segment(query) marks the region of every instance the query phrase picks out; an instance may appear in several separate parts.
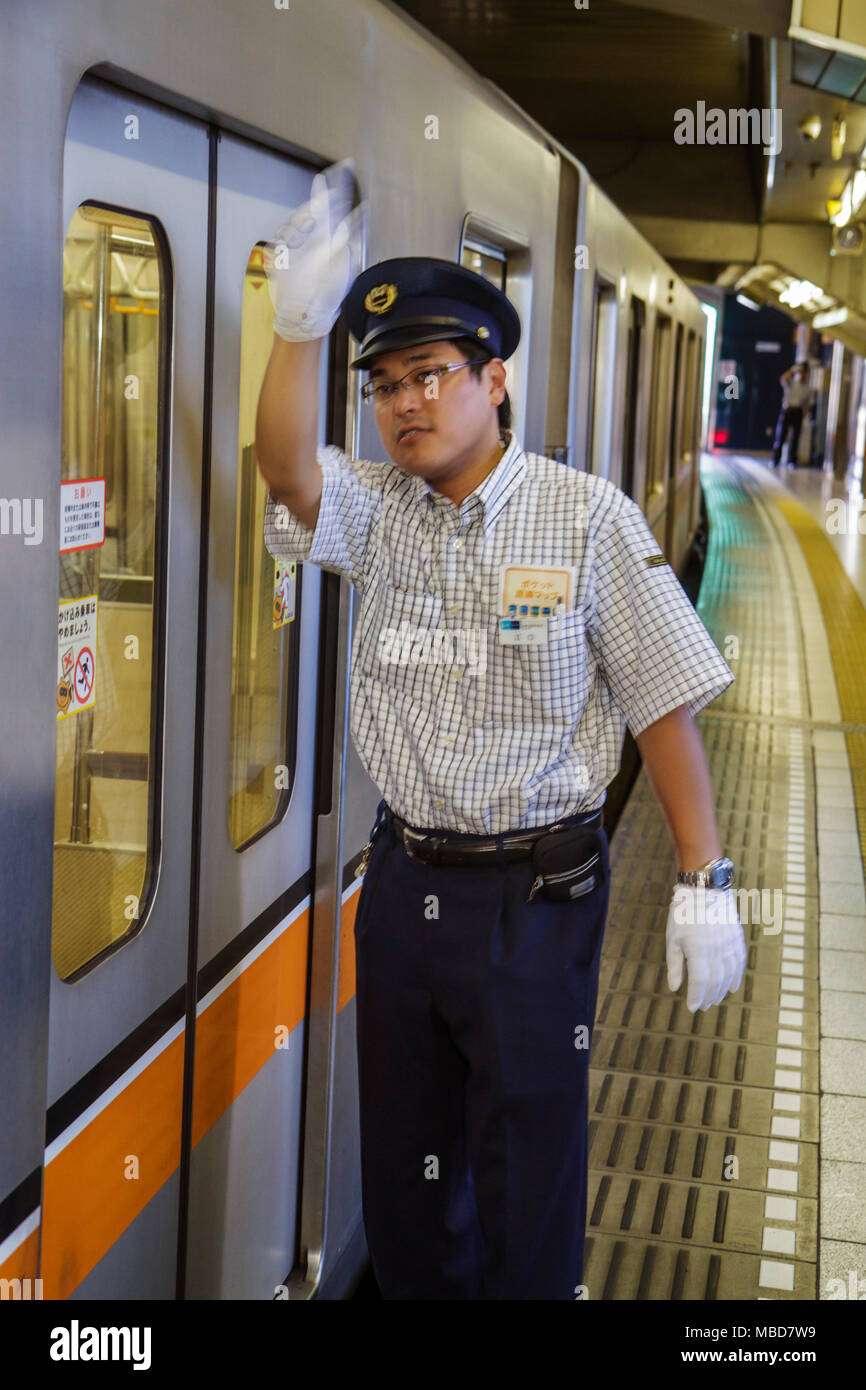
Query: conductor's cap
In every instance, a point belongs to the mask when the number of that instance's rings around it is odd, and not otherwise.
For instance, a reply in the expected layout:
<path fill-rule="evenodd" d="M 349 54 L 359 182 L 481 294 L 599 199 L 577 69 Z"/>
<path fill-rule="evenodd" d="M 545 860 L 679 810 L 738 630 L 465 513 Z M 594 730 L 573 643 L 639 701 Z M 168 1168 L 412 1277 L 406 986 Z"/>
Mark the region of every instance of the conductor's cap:
<path fill-rule="evenodd" d="M 384 261 L 366 269 L 355 281 L 342 304 L 341 315 L 351 333 L 361 344 L 361 354 L 349 364 L 356 369 L 366 366 L 378 355 L 402 348 L 445 339 L 471 337 L 492 357 L 508 359 L 518 345 L 521 329 L 518 314 L 505 294 L 481 276 L 457 264 L 433 258 L 411 257 Z"/>

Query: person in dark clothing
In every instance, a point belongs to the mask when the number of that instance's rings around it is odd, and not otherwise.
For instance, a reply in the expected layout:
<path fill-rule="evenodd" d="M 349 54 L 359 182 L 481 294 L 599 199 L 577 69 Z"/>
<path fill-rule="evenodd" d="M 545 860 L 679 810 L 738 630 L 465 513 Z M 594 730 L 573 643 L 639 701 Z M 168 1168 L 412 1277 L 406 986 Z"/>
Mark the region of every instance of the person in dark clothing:
<path fill-rule="evenodd" d="M 780 379 L 784 394 L 775 435 L 773 455 L 773 466 L 780 465 L 783 444 L 790 431 L 788 463 L 796 467 L 798 445 L 805 410 L 810 406 L 813 394 L 808 382 L 809 368 L 805 361 L 796 364 L 783 373 Z"/>

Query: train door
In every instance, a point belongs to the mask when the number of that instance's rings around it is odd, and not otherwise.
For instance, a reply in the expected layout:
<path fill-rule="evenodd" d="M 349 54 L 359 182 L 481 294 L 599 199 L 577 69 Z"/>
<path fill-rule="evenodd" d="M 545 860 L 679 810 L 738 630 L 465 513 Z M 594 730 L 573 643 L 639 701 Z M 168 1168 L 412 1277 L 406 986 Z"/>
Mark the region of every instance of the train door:
<path fill-rule="evenodd" d="M 318 681 L 320 569 L 276 562 L 264 546 L 263 525 L 267 490 L 257 468 L 254 447 L 256 405 L 273 338 L 273 312 L 259 242 L 272 236 L 288 213 L 308 198 L 313 171 L 223 133 L 217 159 L 214 285 L 213 430 L 210 494 L 198 933 L 195 949 L 197 988 L 194 1088 L 191 1118 L 188 1245 L 185 1292 L 191 1298 L 271 1298 L 297 1260 L 298 1199 L 304 1078 Z M 323 363 L 320 423 L 325 420 L 326 367 Z"/>
<path fill-rule="evenodd" d="M 209 140 L 204 126 L 139 99 L 85 81 L 75 95 L 67 128 L 63 176 L 64 257 L 63 418 L 57 689 L 57 735 L 48 1082 L 41 1270 L 46 1298 L 172 1298 L 175 1291 L 194 776 L 200 527 L 206 337 Z"/>

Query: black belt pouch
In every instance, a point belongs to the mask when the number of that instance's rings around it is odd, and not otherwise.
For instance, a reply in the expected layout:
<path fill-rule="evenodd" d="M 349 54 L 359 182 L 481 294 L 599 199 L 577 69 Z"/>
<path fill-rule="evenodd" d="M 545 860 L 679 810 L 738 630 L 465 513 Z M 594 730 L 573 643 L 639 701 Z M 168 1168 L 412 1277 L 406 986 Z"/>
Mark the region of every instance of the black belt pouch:
<path fill-rule="evenodd" d="M 604 884 L 607 874 L 607 857 L 604 833 L 597 827 L 577 826 L 543 836 L 533 846 L 531 862 L 536 875 L 531 896 L 538 890 L 549 900 L 560 902 L 576 900 L 595 891 Z"/>

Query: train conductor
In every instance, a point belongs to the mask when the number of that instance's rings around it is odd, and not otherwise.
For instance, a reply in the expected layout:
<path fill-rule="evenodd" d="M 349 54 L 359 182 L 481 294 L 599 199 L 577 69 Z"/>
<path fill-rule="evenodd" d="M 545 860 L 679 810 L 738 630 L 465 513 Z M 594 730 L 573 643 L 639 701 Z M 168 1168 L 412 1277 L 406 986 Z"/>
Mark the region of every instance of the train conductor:
<path fill-rule="evenodd" d="M 686 967 L 690 1011 L 715 1006 L 742 981 L 746 948 L 731 887 L 735 867 L 721 853 L 707 763 L 694 716 L 734 679 L 633 502 L 609 481 L 524 451 L 510 429 L 505 362 L 519 343 L 520 319 L 507 297 L 480 276 L 442 259 L 408 258 L 381 262 L 359 275 L 362 209 L 352 209 L 354 177 L 345 163 L 315 177 L 310 202 L 290 216 L 266 252 L 276 334 L 259 401 L 256 442 L 260 470 L 269 488 L 264 537 L 274 557 L 318 564 L 349 578 L 360 595 L 351 663 L 352 733 L 360 758 L 382 794 L 355 923 L 363 1213 L 373 1269 L 385 1299 L 567 1300 L 581 1297 L 586 1206 L 588 1058 L 609 889 L 607 840 L 600 812 L 630 726 L 675 844 L 679 870 L 665 931 L 669 986 L 678 990 Z M 362 349 L 350 366 L 369 373 L 361 391 L 391 462 L 360 461 L 317 444 L 320 348 L 340 313 Z"/>

